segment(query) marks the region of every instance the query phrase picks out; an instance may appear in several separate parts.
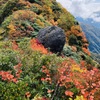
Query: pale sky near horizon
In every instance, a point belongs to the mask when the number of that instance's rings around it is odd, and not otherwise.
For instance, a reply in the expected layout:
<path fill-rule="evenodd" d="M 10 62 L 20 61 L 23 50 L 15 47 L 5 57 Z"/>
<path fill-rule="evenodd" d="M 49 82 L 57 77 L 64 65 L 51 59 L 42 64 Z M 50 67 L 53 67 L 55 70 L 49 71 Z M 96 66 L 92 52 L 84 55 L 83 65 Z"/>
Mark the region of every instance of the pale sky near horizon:
<path fill-rule="evenodd" d="M 82 17 L 83 19 L 92 18 L 94 21 L 99 22 L 100 22 L 100 0 L 56 0 L 56 1 L 61 3 L 64 7 L 76 17 Z"/>

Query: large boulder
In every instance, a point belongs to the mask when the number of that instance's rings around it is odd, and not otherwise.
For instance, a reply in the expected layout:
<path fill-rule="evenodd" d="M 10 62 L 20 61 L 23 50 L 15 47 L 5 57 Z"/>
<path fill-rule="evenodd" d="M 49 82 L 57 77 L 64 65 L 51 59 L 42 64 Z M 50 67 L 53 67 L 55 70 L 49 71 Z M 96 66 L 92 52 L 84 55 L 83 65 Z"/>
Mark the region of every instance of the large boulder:
<path fill-rule="evenodd" d="M 56 53 L 60 53 L 62 50 L 66 40 L 65 37 L 64 31 L 59 27 L 55 26 L 50 26 L 45 28 L 44 28 L 40 30 L 37 36 L 38 41 L 43 44 L 45 48 L 49 48 L 51 52 Z"/>

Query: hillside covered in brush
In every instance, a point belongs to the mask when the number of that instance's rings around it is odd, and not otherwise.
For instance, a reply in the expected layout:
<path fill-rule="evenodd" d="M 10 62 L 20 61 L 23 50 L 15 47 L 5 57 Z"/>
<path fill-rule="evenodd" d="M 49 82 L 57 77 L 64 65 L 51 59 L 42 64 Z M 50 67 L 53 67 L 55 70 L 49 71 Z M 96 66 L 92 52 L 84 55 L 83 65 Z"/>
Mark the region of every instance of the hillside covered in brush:
<path fill-rule="evenodd" d="M 100 67 L 98 63 L 92 59 L 90 52 L 88 49 L 88 42 L 80 26 L 73 16 L 55 0 L 0 0 L 0 100 L 99 100 L 100 90 Z M 60 32 L 64 33 L 65 39 L 63 47 L 59 46 L 60 44 L 59 42 L 57 45 L 62 48 L 59 52 L 52 52 L 51 48 L 46 48 L 44 44 L 39 42 L 38 37 L 39 33 L 47 32 L 46 30 L 50 30 L 48 31 L 54 34 L 53 36 L 56 37 L 55 32 L 59 33 Z M 48 37 L 48 32 L 46 34 L 46 40 L 44 37 L 45 43 Z M 60 34 L 57 39 L 59 40 L 61 37 L 61 33 Z M 53 44 L 56 48 L 56 40 Z M 53 37 L 51 36 L 51 43 Z"/>

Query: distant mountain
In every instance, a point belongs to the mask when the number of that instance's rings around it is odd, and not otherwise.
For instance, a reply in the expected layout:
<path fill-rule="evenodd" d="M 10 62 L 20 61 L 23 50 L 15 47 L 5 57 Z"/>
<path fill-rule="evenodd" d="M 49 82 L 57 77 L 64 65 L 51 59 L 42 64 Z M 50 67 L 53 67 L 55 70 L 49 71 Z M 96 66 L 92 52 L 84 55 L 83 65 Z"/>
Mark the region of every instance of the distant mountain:
<path fill-rule="evenodd" d="M 90 18 L 84 19 L 80 17 L 77 17 L 76 20 L 78 20 L 80 22 L 87 24 L 89 24 L 98 28 L 100 28 L 100 22 L 97 22 Z M 99 16 L 99 15 L 98 14 L 98 16 Z"/>
<path fill-rule="evenodd" d="M 82 23 L 80 23 L 81 26 L 84 33 L 85 33 L 87 40 L 88 38 L 89 44 L 89 48 L 91 52 L 100 54 L 100 29 L 88 24 Z"/>

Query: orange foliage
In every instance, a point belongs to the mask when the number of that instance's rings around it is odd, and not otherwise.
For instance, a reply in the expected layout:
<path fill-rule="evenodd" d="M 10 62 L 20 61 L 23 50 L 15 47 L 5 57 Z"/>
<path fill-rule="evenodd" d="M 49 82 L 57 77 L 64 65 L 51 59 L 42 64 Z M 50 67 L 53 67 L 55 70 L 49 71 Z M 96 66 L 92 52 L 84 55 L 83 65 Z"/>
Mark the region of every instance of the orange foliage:
<path fill-rule="evenodd" d="M 82 30 L 80 26 L 78 25 L 74 26 L 71 27 L 71 32 L 75 34 L 76 35 L 80 34 L 81 32 L 82 34 Z"/>
<path fill-rule="evenodd" d="M 19 10 L 13 13 L 13 17 L 12 21 L 13 21 L 17 20 L 15 21 L 20 20 L 27 20 L 27 19 L 33 22 L 34 22 L 34 18 L 36 17 L 36 14 L 34 12 L 27 10 Z M 34 16 L 35 17 L 33 17 L 33 16 Z"/>
<path fill-rule="evenodd" d="M 87 42 L 87 40 L 83 32 L 82 31 L 81 27 L 78 25 L 74 26 L 72 26 L 70 31 L 67 31 L 66 34 L 67 38 L 68 37 L 73 34 L 78 37 L 82 37 L 82 40 Z"/>
<path fill-rule="evenodd" d="M 31 3 L 27 2 L 29 1 L 23 0 L 19 0 L 19 5 L 22 6 L 26 6 L 26 8 L 27 8 L 31 7 Z"/>
<path fill-rule="evenodd" d="M 15 66 L 14 67 L 15 72 L 16 70 L 15 76 L 10 73 L 13 71 L 0 71 L 0 75 L 3 81 L 5 81 L 17 83 L 19 78 L 20 78 L 20 75 L 22 72 L 21 68 L 22 64 L 20 63 Z"/>
<path fill-rule="evenodd" d="M 83 47 L 88 48 L 89 44 L 88 43 L 84 43 L 83 46 Z"/>
<path fill-rule="evenodd" d="M 18 45 L 14 39 L 12 42 L 12 49 L 14 50 L 18 50 L 18 48 L 19 50 Z"/>
<path fill-rule="evenodd" d="M 73 96 L 73 92 L 69 91 L 65 91 L 65 95 L 72 97 Z"/>
<path fill-rule="evenodd" d="M 76 52 L 77 50 L 76 46 L 71 46 L 73 51 Z"/>
<path fill-rule="evenodd" d="M 84 68 L 86 64 L 86 63 L 83 59 L 80 63 L 81 68 Z"/>
<path fill-rule="evenodd" d="M 90 55 L 90 53 L 88 49 L 88 47 L 89 45 L 84 33 L 83 31 L 82 33 L 82 30 L 80 26 L 78 25 L 74 25 L 76 26 L 72 26 L 70 31 L 67 31 L 66 34 L 66 39 L 68 43 L 69 41 L 69 39 L 71 35 L 75 35 L 77 39 L 77 41 L 81 43 L 81 45 L 78 45 L 82 48 L 83 52 L 84 52 L 89 55 Z M 74 49 L 75 51 L 75 48 Z"/>
<path fill-rule="evenodd" d="M 10 82 L 12 82 L 16 83 L 17 82 L 17 78 L 16 78 L 8 71 L 0 71 L 0 75 L 2 78 L 2 80 Z"/>
<path fill-rule="evenodd" d="M 7 27 L 9 31 L 8 30 L 9 38 L 14 39 L 12 38 L 17 38 L 21 37 L 30 36 L 30 35 L 34 30 L 34 28 L 30 25 L 26 25 L 25 19 L 26 20 L 27 20 L 31 22 L 34 22 L 34 17 L 35 19 L 36 15 L 34 12 L 27 10 L 19 10 L 15 12 L 14 12 L 12 16 L 14 17 L 11 19 L 11 21 Z M 23 25 L 24 22 L 25 25 Z"/>
<path fill-rule="evenodd" d="M 51 22 L 50 23 L 55 26 L 59 25 L 58 24 L 57 20 L 56 23 L 53 19 L 49 21 Z"/>
<path fill-rule="evenodd" d="M 81 27 L 78 25 L 74 26 L 72 26 L 70 31 L 66 32 L 66 36 L 68 37 L 73 34 L 77 37 L 81 37 L 82 38 L 82 42 L 87 42 L 87 40 L 83 32 L 82 31 Z"/>
<path fill-rule="evenodd" d="M 49 6 L 45 5 L 43 7 L 43 13 L 42 13 L 44 17 L 46 14 L 46 18 L 49 20 L 53 17 L 52 14 L 53 13 L 51 8 Z"/>
<path fill-rule="evenodd" d="M 80 74 L 81 73 L 73 73 L 73 81 L 77 89 L 79 89 L 82 95 L 86 98 L 88 99 L 86 100 L 95 100 L 94 97 L 95 93 L 100 89 L 100 72 L 97 68 L 93 68 L 93 70 L 88 71 L 88 70 Z"/>
<path fill-rule="evenodd" d="M 43 7 L 45 12 L 48 14 L 52 14 L 52 10 L 49 6 L 45 5 Z"/>
<path fill-rule="evenodd" d="M 30 92 L 26 92 L 25 94 L 26 98 L 28 98 L 32 95 L 31 94 Z"/>
<path fill-rule="evenodd" d="M 50 71 L 45 67 L 47 66 L 42 66 L 42 71 L 45 75 L 45 78 L 41 78 L 41 81 L 49 82 L 51 85 L 52 81 L 50 75 Z M 50 91 L 49 90 L 49 92 L 50 92 Z"/>
<path fill-rule="evenodd" d="M 87 39 L 85 38 L 83 38 L 82 41 L 84 43 L 88 43 Z"/>
<path fill-rule="evenodd" d="M 88 54 L 90 56 L 91 55 L 89 50 L 83 47 L 82 49 L 84 53 Z"/>
<path fill-rule="evenodd" d="M 16 73 L 15 75 L 18 80 L 20 77 L 20 75 L 22 72 L 21 68 L 22 64 L 20 63 L 15 66 L 14 67 L 14 68 L 16 72 Z"/>
<path fill-rule="evenodd" d="M 41 43 L 40 44 L 38 40 L 34 39 L 33 38 L 30 42 L 32 50 L 39 51 L 44 54 L 47 54 L 48 52 L 46 48 L 44 48 L 44 47 Z"/>

